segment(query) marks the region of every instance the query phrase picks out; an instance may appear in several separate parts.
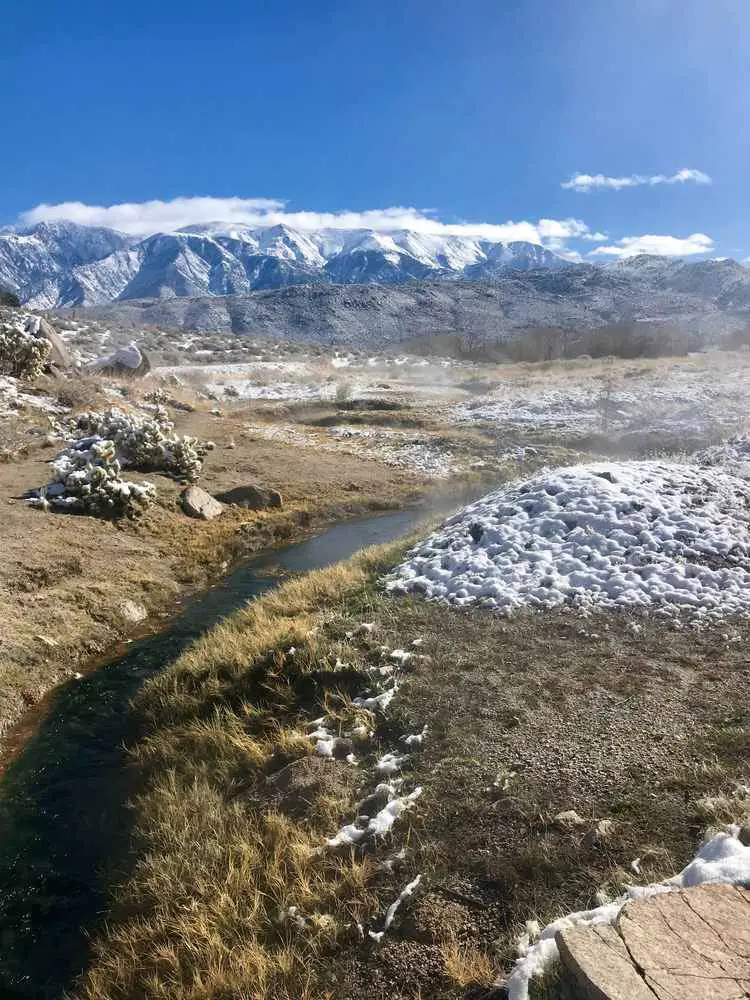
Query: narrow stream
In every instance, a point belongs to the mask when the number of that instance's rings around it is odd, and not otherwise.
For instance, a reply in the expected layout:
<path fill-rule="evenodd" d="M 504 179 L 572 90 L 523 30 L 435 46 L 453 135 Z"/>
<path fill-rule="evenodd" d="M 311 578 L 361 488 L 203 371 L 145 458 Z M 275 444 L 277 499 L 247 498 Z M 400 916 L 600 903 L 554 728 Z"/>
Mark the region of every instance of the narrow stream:
<path fill-rule="evenodd" d="M 350 556 L 360 548 L 402 537 L 425 516 L 421 509 L 346 521 L 306 540 L 262 554 L 238 567 L 222 584 L 188 601 L 165 629 L 134 641 L 124 652 L 84 676 L 55 690 L 38 713 L 37 725 L 0 782 L 0 998 L 59 1000 L 88 961 L 88 931 L 104 913 L 106 885 L 123 873 L 114 868 L 128 836 L 129 826 L 125 743 L 128 737 L 128 703 L 142 683 L 177 657 L 196 638 L 249 600 L 276 586 L 280 575 L 323 567 Z"/>

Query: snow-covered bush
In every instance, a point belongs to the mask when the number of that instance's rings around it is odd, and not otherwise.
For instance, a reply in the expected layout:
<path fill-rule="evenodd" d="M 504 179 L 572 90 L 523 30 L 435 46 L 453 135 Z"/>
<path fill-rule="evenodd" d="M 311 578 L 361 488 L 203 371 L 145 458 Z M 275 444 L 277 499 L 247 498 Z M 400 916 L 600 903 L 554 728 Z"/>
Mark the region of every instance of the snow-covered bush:
<path fill-rule="evenodd" d="M 47 510 L 54 508 L 116 519 L 124 517 L 133 518 L 140 516 L 154 499 L 157 491 L 149 483 L 135 484 L 121 479 L 121 467 L 116 455 L 115 442 L 97 437 L 86 437 L 78 440 L 59 454 L 52 463 L 53 480 L 39 491 L 39 495 L 29 501 L 31 505 Z"/>
<path fill-rule="evenodd" d="M 49 358 L 51 346 L 48 340 L 42 337 L 38 337 L 24 329 L 18 322 L 1 322 L 0 327 L 0 374 L 23 379 L 32 379 L 38 377 L 44 370 Z"/>
<path fill-rule="evenodd" d="M 125 467 L 129 466 L 143 470 L 163 471 L 180 481 L 195 482 L 199 478 L 204 457 L 214 446 L 212 442 L 202 442 L 188 436 L 181 437 L 175 434 L 173 424 L 169 421 L 167 411 L 158 406 L 152 416 L 146 417 L 126 413 L 116 408 L 101 412 L 90 411 L 75 418 L 75 429 L 85 434 L 98 436 L 114 442 L 118 461 Z"/>

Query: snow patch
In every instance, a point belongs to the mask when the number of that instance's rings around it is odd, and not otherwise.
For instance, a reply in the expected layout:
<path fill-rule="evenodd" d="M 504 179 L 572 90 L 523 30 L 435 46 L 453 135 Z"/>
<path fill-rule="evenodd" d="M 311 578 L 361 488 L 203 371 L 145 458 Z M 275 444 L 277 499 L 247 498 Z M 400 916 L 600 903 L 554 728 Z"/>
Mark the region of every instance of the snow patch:
<path fill-rule="evenodd" d="M 685 610 L 699 621 L 719 620 L 723 615 L 750 612 L 750 483 L 716 469 L 651 461 L 590 464 L 547 471 L 495 491 L 447 520 L 442 527 L 413 549 L 387 580 L 388 589 L 397 593 L 417 592 L 432 600 L 459 605 L 479 604 L 508 613 L 523 606 L 546 609 L 567 604 L 578 607 L 657 609 L 662 614 L 676 615 Z"/>

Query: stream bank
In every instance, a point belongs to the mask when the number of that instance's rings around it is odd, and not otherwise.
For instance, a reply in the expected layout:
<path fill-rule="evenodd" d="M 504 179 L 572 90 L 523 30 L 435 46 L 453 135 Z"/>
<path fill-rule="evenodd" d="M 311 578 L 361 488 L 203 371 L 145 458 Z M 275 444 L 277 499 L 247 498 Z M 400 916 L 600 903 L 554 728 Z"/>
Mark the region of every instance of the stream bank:
<path fill-rule="evenodd" d="M 304 541 L 265 553 L 238 567 L 221 585 L 186 601 L 179 615 L 164 629 L 131 642 L 125 652 L 87 674 L 54 690 L 39 713 L 37 730 L 29 736 L 3 778 L 0 813 L 0 993 L 10 998 L 57 1000 L 88 961 L 88 933 L 106 909 L 106 888 L 127 873 L 119 867 L 129 833 L 128 801 L 130 797 L 126 745 L 133 735 L 127 706 L 142 684 L 174 659 L 201 634 L 253 598 L 273 588 L 284 574 L 303 572 L 342 560 L 361 548 L 401 537 L 425 517 L 424 509 L 348 520 Z"/>

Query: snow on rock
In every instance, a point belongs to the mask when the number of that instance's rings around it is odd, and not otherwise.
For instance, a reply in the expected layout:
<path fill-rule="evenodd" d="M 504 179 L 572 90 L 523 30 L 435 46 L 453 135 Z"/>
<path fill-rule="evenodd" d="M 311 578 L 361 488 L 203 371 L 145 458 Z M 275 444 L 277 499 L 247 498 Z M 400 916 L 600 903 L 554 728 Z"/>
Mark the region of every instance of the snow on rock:
<path fill-rule="evenodd" d="M 521 948 L 522 954 L 504 984 L 507 990 L 508 1000 L 528 1000 L 530 980 L 542 975 L 559 957 L 555 937 L 557 932 L 579 924 L 615 923 L 624 905 L 631 900 L 643 899 L 658 893 L 664 893 L 707 883 L 750 884 L 750 847 L 740 842 L 738 826 L 731 826 L 724 832 L 718 833 L 702 845 L 695 857 L 681 873 L 669 879 L 644 886 L 629 886 L 621 898 L 591 910 L 574 912 L 551 923 L 542 930 L 534 944 L 530 944 L 527 937 Z"/>
<path fill-rule="evenodd" d="M 142 353 L 135 342 L 132 342 L 127 345 L 117 347 L 114 352 L 103 358 L 98 359 L 91 364 L 92 370 L 99 370 L 113 368 L 124 368 L 135 371 L 140 368 L 143 363 L 143 357 Z"/>
<path fill-rule="evenodd" d="M 395 593 L 417 592 L 432 600 L 459 605 L 479 604 L 508 613 L 521 606 L 544 609 L 567 604 L 579 607 L 658 609 L 664 615 L 688 611 L 698 620 L 717 620 L 726 614 L 750 612 L 750 484 L 717 469 L 650 461 L 590 464 L 546 471 L 495 491 L 447 520 L 438 530 L 413 549 L 387 580 L 388 589 Z"/>

